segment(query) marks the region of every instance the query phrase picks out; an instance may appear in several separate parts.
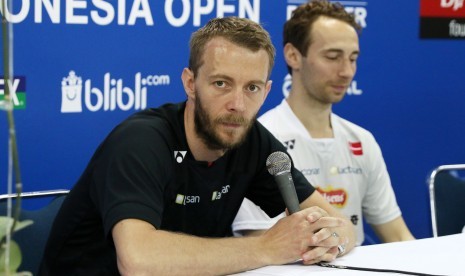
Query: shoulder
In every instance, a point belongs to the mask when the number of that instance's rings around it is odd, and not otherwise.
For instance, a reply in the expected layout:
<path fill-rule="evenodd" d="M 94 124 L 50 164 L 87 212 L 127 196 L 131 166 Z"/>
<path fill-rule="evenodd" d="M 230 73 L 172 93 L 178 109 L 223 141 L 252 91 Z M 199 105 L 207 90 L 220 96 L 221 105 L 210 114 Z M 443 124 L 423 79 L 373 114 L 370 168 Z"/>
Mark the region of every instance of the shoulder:
<path fill-rule="evenodd" d="M 368 130 L 360 126 L 341 117 L 333 113 L 331 116 L 332 123 L 335 130 L 336 131 L 340 132 L 342 135 L 346 136 L 350 139 L 354 139 L 371 141 L 375 141 L 375 139 L 372 133 Z"/>
<path fill-rule="evenodd" d="M 150 133 L 156 133 L 168 135 L 172 133 L 176 133 L 180 134 L 183 133 L 182 113 L 179 105 L 172 104 L 168 104 L 157 108 L 152 108 L 141 111 L 132 115 L 115 128 L 114 132 L 128 132 L 129 134 Z M 138 135 L 130 135 L 134 137 Z"/>
<path fill-rule="evenodd" d="M 179 121 L 176 105 L 169 105 L 157 108 L 144 110 L 134 114 L 129 117 L 113 129 L 111 133 L 107 137 L 104 142 L 106 148 L 113 149 L 123 153 L 127 149 L 131 151 L 160 151 L 164 148 L 173 148 L 169 145 L 181 142 L 183 141 L 184 134 L 182 121 Z"/>

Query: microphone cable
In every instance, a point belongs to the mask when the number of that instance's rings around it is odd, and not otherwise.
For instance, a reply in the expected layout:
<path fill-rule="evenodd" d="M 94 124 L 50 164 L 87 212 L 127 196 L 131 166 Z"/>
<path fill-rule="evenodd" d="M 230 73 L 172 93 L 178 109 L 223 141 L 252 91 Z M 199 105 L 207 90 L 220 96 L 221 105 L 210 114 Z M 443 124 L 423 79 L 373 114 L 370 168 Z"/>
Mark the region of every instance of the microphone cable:
<path fill-rule="evenodd" d="M 447 275 L 430 274 L 400 270 L 386 269 L 369 268 L 363 267 L 347 266 L 343 265 L 336 265 L 324 262 L 319 262 L 321 263 L 316 263 L 316 265 L 323 267 L 339 269 L 345 269 L 363 271 L 375 272 L 384 273 L 393 273 L 410 275 L 423 276 L 445 276 Z"/>

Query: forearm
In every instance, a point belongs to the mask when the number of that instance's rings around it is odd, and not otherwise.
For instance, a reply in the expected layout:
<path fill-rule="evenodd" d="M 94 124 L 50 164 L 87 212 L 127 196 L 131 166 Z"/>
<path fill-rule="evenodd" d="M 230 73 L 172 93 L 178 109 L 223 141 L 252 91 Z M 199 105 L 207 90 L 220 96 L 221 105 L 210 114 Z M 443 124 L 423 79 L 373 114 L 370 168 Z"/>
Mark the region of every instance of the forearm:
<path fill-rule="evenodd" d="M 118 241 L 118 233 L 116 236 L 118 267 L 122 275 L 224 275 L 256 268 L 272 263 L 272 259 L 267 259 L 264 248 L 258 237 L 232 238 L 204 238 L 152 229 L 147 232 L 143 233 L 133 233 L 130 241 Z"/>
<path fill-rule="evenodd" d="M 402 217 L 398 217 L 398 218 L 386 223 L 378 225 L 371 225 L 373 229 L 382 242 L 394 242 L 401 241 L 414 240 L 415 238 L 411 233 Z"/>
<path fill-rule="evenodd" d="M 151 257 L 146 259 L 146 268 L 151 272 L 157 275 L 221 275 L 248 270 L 263 266 L 267 264 L 262 254 L 260 254 L 260 247 L 257 238 L 202 238 L 156 230 L 156 236 L 158 250 L 151 253 Z"/>

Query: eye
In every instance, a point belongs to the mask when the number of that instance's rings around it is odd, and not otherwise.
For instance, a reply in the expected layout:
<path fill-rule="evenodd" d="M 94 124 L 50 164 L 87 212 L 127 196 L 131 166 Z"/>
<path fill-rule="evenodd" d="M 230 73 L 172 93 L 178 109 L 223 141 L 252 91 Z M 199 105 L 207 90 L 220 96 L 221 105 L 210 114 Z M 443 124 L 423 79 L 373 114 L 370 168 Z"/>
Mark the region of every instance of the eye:
<path fill-rule="evenodd" d="M 248 90 L 251 92 L 255 92 L 254 93 L 259 91 L 260 89 L 260 87 L 254 84 L 252 84 L 248 86 Z"/>
<path fill-rule="evenodd" d="M 350 60 L 353 64 L 354 63 L 357 61 L 358 57 L 359 56 L 353 56 L 355 57 L 351 57 Z"/>
<path fill-rule="evenodd" d="M 338 59 L 338 55 L 327 55 L 326 58 L 330 60 L 337 60 Z"/>
<path fill-rule="evenodd" d="M 214 84 L 218 87 L 225 87 L 225 85 L 226 85 L 224 81 L 215 81 Z"/>

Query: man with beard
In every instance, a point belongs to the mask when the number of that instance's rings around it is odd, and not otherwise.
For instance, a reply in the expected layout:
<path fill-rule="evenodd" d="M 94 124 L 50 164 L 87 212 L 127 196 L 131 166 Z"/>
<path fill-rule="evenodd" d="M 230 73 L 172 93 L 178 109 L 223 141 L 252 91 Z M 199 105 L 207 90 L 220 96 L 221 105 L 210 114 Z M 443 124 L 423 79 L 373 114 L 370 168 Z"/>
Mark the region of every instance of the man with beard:
<path fill-rule="evenodd" d="M 281 141 L 288 144 L 288 152 L 292 156 L 294 164 L 333 206 L 351 219 L 357 230 L 357 245 L 363 244 L 364 239 L 363 218 L 370 224 L 382 242 L 404 241 L 414 239 L 402 218 L 379 146 L 370 132 L 332 113 L 332 105 L 341 101 L 355 74 L 359 48 L 357 29 L 361 29 L 350 14 L 339 4 L 326 1 L 312 1 L 298 7 L 284 26 L 284 54 L 292 80 L 292 86 L 288 97 L 281 104 L 262 115 L 258 120 Z M 245 199 L 244 207 L 240 209 L 238 216 L 233 225 L 234 231 L 238 233 L 253 230 L 268 229 L 279 217 L 272 220 L 256 206 Z"/>
<path fill-rule="evenodd" d="M 116 127 L 99 147 L 81 177 L 64 202 L 52 229 L 41 268 L 41 275 L 223 275 L 269 265 L 283 264 L 302 259 L 304 264 L 334 260 L 342 243 L 352 249 L 355 240 L 353 226 L 324 200 L 295 168 L 291 168 L 302 210 L 285 218 L 260 237 L 233 238 L 231 231 L 231 224 L 245 196 L 260 206 L 272 217 L 284 211 L 285 206 L 273 178 L 266 169 L 266 159 L 271 153 L 286 150 L 255 118 L 271 87 L 270 74 L 273 66 L 275 51 L 268 33 L 259 25 L 247 19 L 229 18 L 213 19 L 191 36 L 189 67 L 182 71 L 182 80 L 188 101 L 177 104 L 169 104 L 137 113 Z"/>

